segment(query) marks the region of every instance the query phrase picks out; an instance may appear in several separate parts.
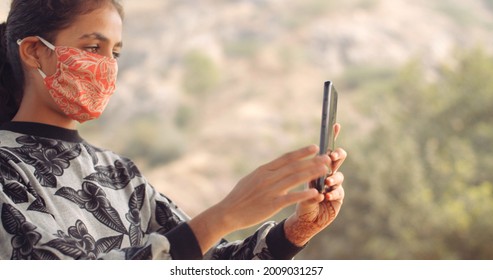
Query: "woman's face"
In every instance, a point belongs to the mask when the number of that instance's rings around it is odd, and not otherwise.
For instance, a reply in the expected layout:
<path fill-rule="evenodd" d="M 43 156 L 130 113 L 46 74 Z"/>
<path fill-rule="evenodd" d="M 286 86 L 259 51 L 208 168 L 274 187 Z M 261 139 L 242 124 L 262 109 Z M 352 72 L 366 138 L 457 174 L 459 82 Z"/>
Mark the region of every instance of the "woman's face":
<path fill-rule="evenodd" d="M 75 47 L 90 52 L 96 53 L 104 56 L 116 58 L 121 50 L 122 44 L 122 19 L 116 8 L 111 3 L 86 14 L 78 16 L 70 26 L 58 32 L 55 39 L 50 43 L 57 46 Z M 43 72 L 48 76 L 52 75 L 56 72 L 57 62 L 57 57 L 53 51 L 40 42 L 32 41 L 35 37 L 31 36 L 31 43 L 37 46 L 35 55 L 36 63 L 29 63 L 27 79 L 24 95 L 19 112 L 13 120 L 33 121 L 34 120 L 46 123 L 73 128 L 76 123 L 63 113 L 49 93 L 40 74 L 36 68 L 40 67 Z M 26 52 L 30 49 L 26 46 Z"/>
<path fill-rule="evenodd" d="M 67 28 L 60 31 L 56 37 L 55 41 L 50 43 L 56 46 L 64 46 L 75 47 L 90 52 L 97 53 L 104 56 L 117 58 L 122 48 L 122 19 L 114 6 L 109 4 L 86 14 L 77 17 L 75 21 Z M 56 72 L 56 60 L 54 55 L 50 55 L 46 64 L 43 64 L 49 67 L 43 69 L 48 76 Z M 52 53 L 51 50 L 47 49 L 47 51 Z"/>

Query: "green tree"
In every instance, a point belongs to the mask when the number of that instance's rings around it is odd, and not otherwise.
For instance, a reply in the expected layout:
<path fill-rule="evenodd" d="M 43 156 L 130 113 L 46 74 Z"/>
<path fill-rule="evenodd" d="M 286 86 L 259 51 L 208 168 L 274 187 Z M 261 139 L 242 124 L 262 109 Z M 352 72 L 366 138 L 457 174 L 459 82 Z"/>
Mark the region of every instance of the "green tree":
<path fill-rule="evenodd" d="M 438 72 L 433 82 L 428 82 L 419 63 L 411 62 L 394 76 L 382 79 L 380 86 L 367 90 L 363 85 L 357 98 L 360 110 L 373 127 L 370 132 L 356 136 L 357 131 L 345 128 L 345 132 L 354 135 L 343 137 L 339 141 L 349 152 L 349 157 L 344 166 L 347 199 L 339 218 L 332 227 L 316 238 L 303 254 L 302 258 L 369 259 L 493 259 L 493 220 L 493 124 L 493 59 L 480 49 L 458 54 L 454 65 L 444 65 Z M 350 123 L 349 128 L 358 126 Z"/>
<path fill-rule="evenodd" d="M 204 96 L 218 86 L 220 79 L 219 70 L 213 61 L 209 57 L 202 53 L 197 51 L 194 51 L 187 53 L 184 59 L 184 69 L 183 86 L 187 93 L 193 94 L 195 96 Z"/>

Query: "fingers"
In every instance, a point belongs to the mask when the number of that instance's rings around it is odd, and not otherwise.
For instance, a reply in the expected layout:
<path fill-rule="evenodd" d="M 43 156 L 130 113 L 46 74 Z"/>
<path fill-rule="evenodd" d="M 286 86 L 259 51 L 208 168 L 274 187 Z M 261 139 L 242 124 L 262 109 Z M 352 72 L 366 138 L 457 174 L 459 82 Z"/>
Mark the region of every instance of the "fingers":
<path fill-rule="evenodd" d="M 307 190 L 295 192 L 292 192 L 278 198 L 276 202 L 279 203 L 282 208 L 286 207 L 286 206 L 305 201 L 316 201 L 316 203 L 322 202 L 324 198 L 317 190 L 313 189 L 307 189 Z"/>
<path fill-rule="evenodd" d="M 341 129 L 341 125 L 339 123 L 335 123 L 333 128 L 334 130 L 334 139 L 336 140 L 339 134 Z"/>
<path fill-rule="evenodd" d="M 328 166 L 332 167 L 334 171 L 327 179 L 326 184 L 335 188 L 339 187 L 344 179 L 342 173 L 336 172 L 346 158 L 346 152 L 340 148 L 336 149 L 330 156 L 326 155 L 314 156 L 318 153 L 319 149 L 317 145 L 311 145 L 288 153 L 258 168 L 256 172 L 256 177 L 261 179 L 262 188 L 269 186 L 271 190 L 279 194 L 278 199 L 285 205 L 302 201 L 307 199 L 315 199 L 308 194 L 313 193 L 321 196 L 316 200 L 319 202 L 324 200 L 324 195 L 320 194 L 315 190 L 312 189 L 307 192 L 288 192 L 294 188 L 327 174 L 329 169 Z"/>
<path fill-rule="evenodd" d="M 278 169 L 291 162 L 296 161 L 307 158 L 307 157 L 315 155 L 319 150 L 318 146 L 314 145 L 309 145 L 309 146 L 287 153 L 280 157 L 262 166 L 264 168 L 270 170 L 274 170 Z"/>
<path fill-rule="evenodd" d="M 342 172 L 337 172 L 332 175 L 326 179 L 327 192 L 325 194 L 327 200 L 336 200 L 340 199 L 342 200 L 344 196 L 344 191 L 342 187 L 342 184 L 344 180 L 344 176 Z"/>
<path fill-rule="evenodd" d="M 344 180 L 344 176 L 343 173 L 339 172 L 334 173 L 326 178 L 325 184 L 330 187 L 335 187 L 339 185 L 341 185 Z"/>
<path fill-rule="evenodd" d="M 331 167 L 332 167 L 333 173 L 336 173 L 341 165 L 342 165 L 347 156 L 347 152 L 341 148 L 338 148 L 335 150 L 329 155 L 332 162 Z"/>
<path fill-rule="evenodd" d="M 272 170 L 269 175 L 265 177 L 266 183 L 275 184 L 280 182 L 286 184 L 301 184 L 323 175 L 328 172 L 328 167 L 330 164 L 330 158 L 326 155 L 320 155 L 322 156 L 317 156 L 310 159 L 299 160 L 294 162 L 288 163 L 276 170 Z"/>
<path fill-rule="evenodd" d="M 319 164 L 319 165 L 308 168 L 302 170 L 294 171 L 289 172 L 287 167 L 286 169 L 285 176 L 283 177 L 277 182 L 272 185 L 273 188 L 277 189 L 282 192 L 286 192 L 293 188 L 308 182 L 322 176 L 328 172 L 327 164 Z"/>
<path fill-rule="evenodd" d="M 344 187 L 343 189 L 342 185 L 339 185 L 339 186 L 335 188 L 330 192 L 325 193 L 325 200 L 328 201 L 338 201 L 342 204 L 345 194 Z"/>
<path fill-rule="evenodd" d="M 338 169 L 342 164 L 347 155 L 346 151 L 340 148 L 338 148 L 330 153 L 331 160 L 336 163 L 336 164 L 332 166 L 333 173 L 337 172 Z M 341 130 L 341 126 L 339 123 L 335 123 L 333 127 L 334 133 L 334 139 L 336 140 L 339 135 Z"/>
<path fill-rule="evenodd" d="M 292 188 L 300 185 L 325 174 L 328 172 L 328 166 L 330 166 L 330 159 L 327 155 L 313 156 L 319 152 L 318 146 L 314 145 L 311 145 L 286 154 L 280 157 L 275 160 L 260 167 L 257 171 L 261 174 L 263 183 L 284 192 Z M 313 158 L 307 158 L 311 156 Z"/>
<path fill-rule="evenodd" d="M 330 156 L 322 155 L 307 159 L 305 157 L 312 155 L 318 151 L 318 147 L 316 145 L 312 145 L 293 152 L 288 153 L 273 161 L 261 167 L 263 172 L 267 172 L 264 176 L 264 182 L 269 185 L 275 188 L 279 188 L 283 191 L 287 191 L 292 188 L 313 180 L 328 173 L 328 166 L 331 166 L 332 171 L 331 174 L 336 174 L 339 168 L 345 160 L 347 153 L 341 148 L 336 149 Z"/>

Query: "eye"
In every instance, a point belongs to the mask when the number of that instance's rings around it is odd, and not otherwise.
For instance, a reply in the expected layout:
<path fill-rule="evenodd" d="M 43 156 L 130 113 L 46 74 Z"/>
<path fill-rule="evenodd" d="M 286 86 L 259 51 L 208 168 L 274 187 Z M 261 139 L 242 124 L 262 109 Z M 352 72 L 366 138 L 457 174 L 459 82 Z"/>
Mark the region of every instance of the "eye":
<path fill-rule="evenodd" d="M 98 53 L 100 47 L 96 45 L 94 46 L 89 46 L 84 48 L 86 51 L 94 53 Z"/>
<path fill-rule="evenodd" d="M 118 52 L 113 52 L 112 55 L 113 53 L 113 58 L 118 59 L 119 58 L 121 54 Z"/>

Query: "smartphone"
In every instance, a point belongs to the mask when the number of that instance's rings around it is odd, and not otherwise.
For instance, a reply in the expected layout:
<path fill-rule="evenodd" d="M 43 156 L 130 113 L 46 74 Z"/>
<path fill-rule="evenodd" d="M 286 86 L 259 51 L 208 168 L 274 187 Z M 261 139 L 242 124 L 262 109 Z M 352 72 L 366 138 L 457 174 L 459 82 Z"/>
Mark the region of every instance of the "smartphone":
<path fill-rule="evenodd" d="M 332 81 L 326 81 L 324 84 L 321 122 L 320 137 L 320 148 L 319 155 L 330 154 L 335 148 L 335 143 L 334 126 L 336 122 L 338 94 L 336 90 Z M 331 169 L 327 174 L 317 179 L 312 182 L 315 188 L 321 193 L 331 190 L 325 190 L 325 181 L 327 176 L 331 175 L 332 171 Z"/>

